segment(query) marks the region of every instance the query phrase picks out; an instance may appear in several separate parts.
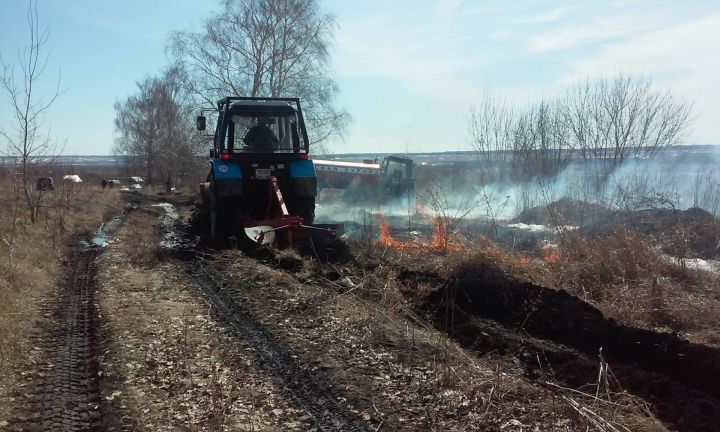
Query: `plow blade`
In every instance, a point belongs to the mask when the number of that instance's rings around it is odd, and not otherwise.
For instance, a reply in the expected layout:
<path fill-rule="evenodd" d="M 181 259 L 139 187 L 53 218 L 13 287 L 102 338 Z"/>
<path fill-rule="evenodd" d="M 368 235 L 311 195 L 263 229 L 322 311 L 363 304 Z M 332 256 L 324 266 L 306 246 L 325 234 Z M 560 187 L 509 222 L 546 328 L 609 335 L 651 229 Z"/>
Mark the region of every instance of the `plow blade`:
<path fill-rule="evenodd" d="M 253 241 L 259 244 L 264 245 L 268 245 L 274 243 L 275 239 L 275 231 L 272 226 L 264 225 L 260 225 L 262 226 L 245 227 L 244 230 L 246 236 Z"/>
<path fill-rule="evenodd" d="M 289 247 L 297 246 L 302 247 L 311 245 L 316 248 L 325 248 L 340 238 L 344 231 L 344 225 L 340 224 L 315 224 L 311 225 L 297 224 L 264 224 L 253 226 L 246 226 L 243 231 L 249 239 L 258 244 L 265 245 L 275 244 L 278 239 L 280 244 Z"/>

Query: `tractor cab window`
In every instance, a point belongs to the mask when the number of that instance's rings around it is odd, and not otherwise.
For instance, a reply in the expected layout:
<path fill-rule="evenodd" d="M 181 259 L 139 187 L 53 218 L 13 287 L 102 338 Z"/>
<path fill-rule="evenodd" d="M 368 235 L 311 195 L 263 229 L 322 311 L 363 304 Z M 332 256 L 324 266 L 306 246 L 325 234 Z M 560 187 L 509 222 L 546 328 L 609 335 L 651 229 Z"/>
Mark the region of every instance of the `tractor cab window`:
<path fill-rule="evenodd" d="M 384 175 L 387 177 L 393 177 L 406 178 L 410 176 L 410 173 L 408 172 L 409 168 L 407 164 L 403 162 L 394 160 L 388 158 L 385 161 L 383 169 Z"/>
<path fill-rule="evenodd" d="M 302 147 L 299 142 L 295 115 L 289 115 L 259 116 L 255 117 L 236 114 L 231 114 L 227 123 L 226 138 L 226 151 L 234 153 L 287 153 L 298 152 Z"/>
<path fill-rule="evenodd" d="M 395 160 L 390 157 L 385 159 L 382 170 L 383 176 L 384 190 L 394 195 L 400 194 L 406 186 L 408 180 L 411 176 L 411 166 L 405 161 Z"/>

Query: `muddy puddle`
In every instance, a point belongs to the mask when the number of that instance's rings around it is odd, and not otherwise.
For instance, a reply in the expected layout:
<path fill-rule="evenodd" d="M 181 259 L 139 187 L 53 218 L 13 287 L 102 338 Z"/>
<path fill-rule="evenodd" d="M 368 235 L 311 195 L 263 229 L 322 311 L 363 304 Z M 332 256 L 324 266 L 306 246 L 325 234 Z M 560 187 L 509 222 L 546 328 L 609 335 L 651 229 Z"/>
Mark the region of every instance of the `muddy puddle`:
<path fill-rule="evenodd" d="M 140 205 L 133 203 L 127 203 L 121 212 L 108 221 L 101 224 L 89 239 L 79 241 L 79 246 L 84 249 L 103 248 L 117 241 L 112 235 L 122 223 L 130 211 L 140 208 Z"/>

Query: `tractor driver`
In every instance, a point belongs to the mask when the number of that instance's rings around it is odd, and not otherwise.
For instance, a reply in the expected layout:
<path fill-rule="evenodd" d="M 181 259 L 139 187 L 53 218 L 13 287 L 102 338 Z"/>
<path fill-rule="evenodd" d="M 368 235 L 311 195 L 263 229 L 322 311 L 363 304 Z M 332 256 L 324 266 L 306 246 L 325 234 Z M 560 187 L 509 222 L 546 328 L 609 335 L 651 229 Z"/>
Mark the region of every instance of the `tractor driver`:
<path fill-rule="evenodd" d="M 270 151 L 279 144 L 279 140 L 278 139 L 268 125 L 272 121 L 269 119 L 255 119 L 254 124 L 247 133 L 242 141 L 250 148 L 259 151 Z"/>

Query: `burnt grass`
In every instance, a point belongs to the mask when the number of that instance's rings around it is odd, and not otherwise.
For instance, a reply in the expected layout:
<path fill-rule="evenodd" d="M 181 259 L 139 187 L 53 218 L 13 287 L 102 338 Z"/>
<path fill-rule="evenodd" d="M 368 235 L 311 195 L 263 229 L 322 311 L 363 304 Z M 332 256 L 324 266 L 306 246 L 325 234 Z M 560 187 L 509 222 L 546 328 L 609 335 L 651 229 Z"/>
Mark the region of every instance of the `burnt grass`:
<path fill-rule="evenodd" d="M 565 291 L 546 288 L 511 278 L 499 268 L 489 263 L 468 262 L 459 265 L 449 277 L 421 270 L 398 269 L 398 278 L 411 294 L 420 283 L 436 287 L 425 298 L 417 301 L 419 311 L 427 314 L 437 327 L 447 332 L 462 345 L 480 354 L 516 355 L 522 362 L 528 375 L 541 379 L 548 377 L 574 388 L 592 388 L 588 392 L 594 394 L 598 372 L 600 348 L 620 386 L 647 401 L 658 418 L 680 430 L 715 430 L 720 421 L 720 350 L 680 339 L 675 335 L 625 326 L 605 317 L 598 309 Z"/>
<path fill-rule="evenodd" d="M 595 395 L 598 372 L 600 348 L 617 382 L 610 391 L 617 393 L 624 390 L 645 400 L 655 416 L 673 429 L 684 431 L 714 431 L 720 422 L 720 350 L 686 341 L 671 333 L 661 333 L 622 325 L 602 314 L 597 308 L 563 290 L 556 290 L 517 280 L 492 263 L 475 260 L 458 265 L 450 274 L 441 274 L 420 264 L 411 268 L 400 265 L 394 265 L 397 280 L 406 299 L 415 305 L 415 311 L 440 330 L 445 332 L 464 347 L 480 355 L 516 356 L 527 376 L 541 383 L 556 383 Z M 270 266 L 294 273 L 302 266 L 302 257 L 269 248 L 258 248 L 248 254 Z M 371 273 L 380 263 L 375 259 L 348 262 L 339 272 L 343 273 L 354 270 Z M 322 275 L 329 280 L 337 280 L 340 276 L 335 267 Z"/>
<path fill-rule="evenodd" d="M 570 293 L 516 280 L 493 263 L 474 260 L 457 265 L 452 272 L 440 274 L 422 264 L 410 268 L 396 263 L 395 272 L 405 297 L 415 305 L 415 310 L 437 328 L 446 332 L 463 346 L 479 355 L 512 355 L 519 359 L 527 375 L 541 382 L 549 381 L 594 394 L 598 373 L 600 348 L 617 382 L 612 391 L 626 390 L 646 400 L 654 415 L 674 429 L 685 431 L 715 430 L 720 421 L 720 349 L 689 342 L 671 333 L 663 333 L 622 325 L 604 316 L 600 310 Z M 249 255 L 271 266 L 293 273 L 302 268 L 304 259 L 316 259 L 341 265 L 340 273 L 358 271 L 370 274 L 379 263 L 375 259 L 356 261 L 345 245 L 333 246 L 322 256 L 315 250 L 295 255 L 264 247 L 242 248 Z M 205 244 L 201 241 L 200 247 L 237 248 L 236 244 Z M 337 270 L 322 275 L 329 280 L 338 280 Z M 527 223 L 542 222 L 528 218 Z M 417 290 L 421 285 L 432 289 Z"/>

